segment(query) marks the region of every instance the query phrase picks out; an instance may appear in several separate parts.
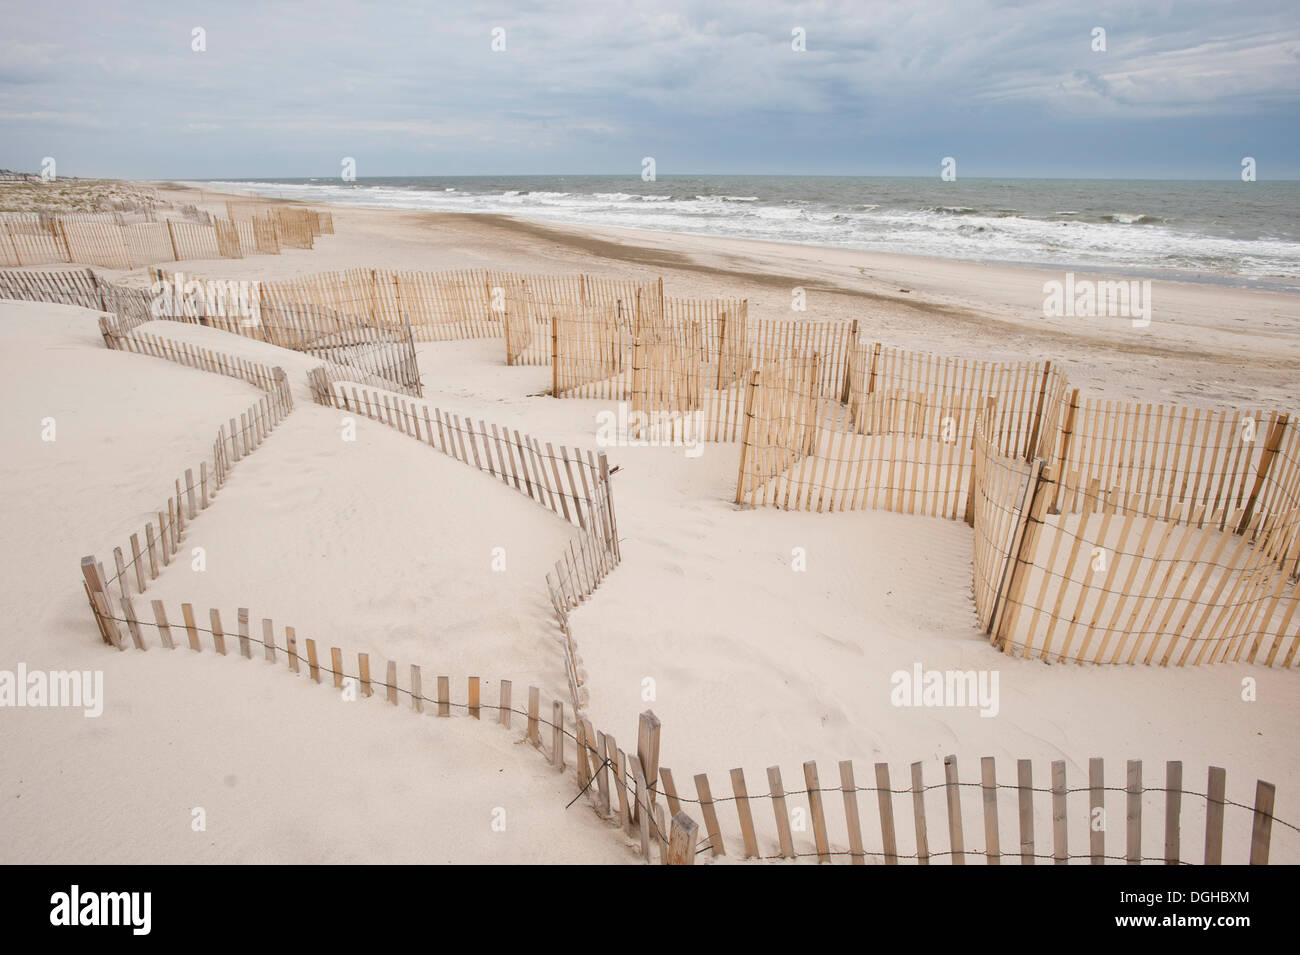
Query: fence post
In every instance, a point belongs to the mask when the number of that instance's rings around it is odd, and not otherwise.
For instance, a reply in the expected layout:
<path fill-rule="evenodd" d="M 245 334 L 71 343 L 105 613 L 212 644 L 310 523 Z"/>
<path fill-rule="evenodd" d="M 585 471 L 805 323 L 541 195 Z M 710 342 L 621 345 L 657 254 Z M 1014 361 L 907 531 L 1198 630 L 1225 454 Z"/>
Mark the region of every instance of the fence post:
<path fill-rule="evenodd" d="M 781 856 L 787 858 L 795 858 L 789 817 L 781 775 L 779 766 L 771 766 L 767 770 L 770 792 L 778 835 Z"/>
<path fill-rule="evenodd" d="M 1090 864 L 1101 865 L 1105 862 L 1105 848 L 1104 763 L 1103 758 L 1090 758 L 1089 763 L 1089 822 Z M 1100 815 L 1101 824 L 1098 828 L 1098 815 Z"/>
<path fill-rule="evenodd" d="M 825 815 L 821 794 L 818 774 L 815 761 L 806 761 L 803 765 L 803 770 L 819 863 L 831 863 Z"/>
<path fill-rule="evenodd" d="M 844 802 L 846 823 L 849 838 L 851 862 L 855 865 L 864 865 L 866 861 L 862 839 L 857 789 L 851 760 L 844 760 L 839 762 L 839 768 L 842 797 Z"/>
<path fill-rule="evenodd" d="M 852 390 L 853 361 L 856 354 L 858 331 L 858 319 L 853 319 L 846 354 L 844 377 L 840 398 L 841 402 L 846 404 L 850 401 Z"/>
<path fill-rule="evenodd" d="M 558 315 L 552 315 L 552 346 L 551 350 L 552 364 L 552 396 L 558 399 L 559 395 L 558 380 L 559 382 L 558 359 Z"/>
<path fill-rule="evenodd" d="M 951 863 L 955 865 L 964 865 L 964 843 L 957 762 L 955 754 L 945 757 L 944 762 L 951 856 Z"/>
<path fill-rule="evenodd" d="M 1063 865 L 1068 863 L 1068 832 L 1066 819 L 1067 807 L 1066 766 L 1063 760 L 1051 762 L 1051 779 L 1054 864 Z"/>
<path fill-rule="evenodd" d="M 1051 362 L 1049 360 L 1044 362 L 1041 380 L 1029 440 L 1025 449 L 1025 461 L 1032 461 L 1037 455 L 1037 449 L 1040 438 L 1046 393 L 1047 383 L 1050 376 Z"/>
<path fill-rule="evenodd" d="M 1222 768 L 1210 766 L 1208 771 L 1204 865 L 1222 865 L 1222 840 L 1225 803 L 1226 771 Z"/>
<path fill-rule="evenodd" d="M 685 812 L 680 812 L 672 817 L 667 865 L 694 865 L 698 832 L 698 826 Z"/>
<path fill-rule="evenodd" d="M 81 561 L 81 565 L 92 610 L 95 616 L 105 642 L 121 650 L 125 649 L 123 638 L 116 622 L 112 618 L 111 608 L 108 602 L 106 587 L 98 563 L 93 556 L 84 556 Z"/>
<path fill-rule="evenodd" d="M 1000 865 L 1000 840 L 997 801 L 996 769 L 994 757 L 982 757 L 981 762 L 982 788 L 986 850 L 986 864 Z"/>
<path fill-rule="evenodd" d="M 976 489 L 978 474 L 975 462 L 977 443 L 980 439 L 980 418 L 977 417 L 976 427 L 972 433 L 970 446 L 971 454 L 971 472 L 967 492 L 964 514 L 964 523 L 973 528 L 975 523 Z M 982 411 L 986 441 L 988 424 L 992 418 L 996 403 L 996 398 L 990 395 L 986 399 Z M 993 442 L 988 441 L 990 448 Z"/>
<path fill-rule="evenodd" d="M 1236 531 L 1239 536 L 1248 529 L 1260 493 L 1274 461 L 1278 453 L 1289 418 L 1288 414 L 1276 414 L 1260 462 L 1254 484 Z"/>
<path fill-rule="evenodd" d="M 640 714 L 638 732 L 637 757 L 647 785 L 652 788 L 658 780 L 659 771 L 660 738 L 661 722 L 650 709 Z M 647 792 L 646 806 L 654 807 L 654 792 Z"/>
<path fill-rule="evenodd" d="M 1073 438 L 1079 401 L 1079 389 L 1072 389 L 1066 414 L 1066 418 L 1061 430 L 1060 441 L 1060 446 L 1057 452 L 1057 461 L 1056 472 L 1057 476 L 1066 474 L 1065 465 Z M 1059 481 L 1053 497 L 1049 513 L 1059 513 L 1059 502 L 1060 486 Z"/>
<path fill-rule="evenodd" d="M 1182 794 L 1182 761 L 1167 761 L 1166 768 L 1165 856 L 1166 865 L 1179 865 L 1180 853 L 1181 798 Z"/>
<path fill-rule="evenodd" d="M 1138 760 L 1129 760 L 1127 764 L 1127 784 L 1126 789 L 1127 801 L 1127 838 L 1126 849 L 1127 865 L 1140 865 L 1142 860 L 1141 841 L 1142 798 L 1142 762 Z"/>
<path fill-rule="evenodd" d="M 1269 853 L 1275 794 L 1275 788 L 1273 784 L 1258 779 L 1255 801 L 1250 853 L 1250 865 L 1267 865 Z"/>
<path fill-rule="evenodd" d="M 1036 863 L 1035 854 L 1032 773 L 1032 762 L 1028 759 L 1019 759 L 1017 763 L 1018 814 L 1020 841 L 1020 857 L 1022 865 L 1032 865 Z"/>
<path fill-rule="evenodd" d="M 750 453 L 752 438 L 752 424 L 754 416 L 754 406 L 756 399 L 760 376 L 760 370 L 756 368 L 751 372 L 750 381 L 746 393 L 744 408 L 744 424 L 742 430 L 735 504 L 740 505 L 744 503 L 746 465 Z"/>
<path fill-rule="evenodd" d="M 1025 590 L 1050 496 L 1049 488 L 1056 485 L 1056 474 L 1039 459 L 1032 480 L 1033 489 L 1027 505 L 1022 504 L 1020 520 L 1021 524 L 1018 546 L 1014 546 L 1017 536 L 1013 535 L 1014 556 L 1008 555 L 1011 562 L 1004 573 L 1004 583 L 999 589 L 989 624 L 994 646 L 1006 652 L 1008 641 L 1014 639 Z"/>
<path fill-rule="evenodd" d="M 911 766 L 912 794 L 916 843 L 917 861 L 919 865 L 929 865 L 928 836 L 924 798 L 923 766 L 922 762 L 913 762 Z"/>

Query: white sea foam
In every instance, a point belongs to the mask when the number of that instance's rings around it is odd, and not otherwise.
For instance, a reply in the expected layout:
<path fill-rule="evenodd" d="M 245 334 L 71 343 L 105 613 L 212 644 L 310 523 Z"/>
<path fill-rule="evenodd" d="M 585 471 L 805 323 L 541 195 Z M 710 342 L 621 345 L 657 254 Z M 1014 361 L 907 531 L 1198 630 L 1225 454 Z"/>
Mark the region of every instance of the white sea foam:
<path fill-rule="evenodd" d="M 1238 238 L 1173 227 L 1157 214 L 1133 210 L 1085 213 L 1069 208 L 1035 217 L 1010 208 L 1015 199 L 1001 195 L 984 209 L 957 204 L 901 208 L 899 201 L 817 201 L 801 198 L 764 199 L 751 195 L 673 194 L 663 181 L 645 193 L 616 190 L 584 192 L 549 189 L 479 188 L 473 185 L 422 188 L 325 181 L 296 183 L 212 183 L 203 185 L 299 199 L 434 211 L 497 212 L 578 224 L 606 225 L 669 232 L 697 232 L 743 238 L 977 260 L 1020 262 L 1061 267 L 1095 267 L 1163 273 L 1172 270 L 1226 278 L 1271 279 L 1288 286 L 1300 285 L 1300 242 L 1279 238 Z"/>

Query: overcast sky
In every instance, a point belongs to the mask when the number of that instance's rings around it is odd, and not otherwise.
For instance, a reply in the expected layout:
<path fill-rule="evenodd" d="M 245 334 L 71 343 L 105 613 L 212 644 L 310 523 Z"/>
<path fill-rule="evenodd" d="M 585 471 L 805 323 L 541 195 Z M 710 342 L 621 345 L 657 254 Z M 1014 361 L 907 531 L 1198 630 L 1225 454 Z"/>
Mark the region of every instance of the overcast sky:
<path fill-rule="evenodd" d="M 342 157 L 355 157 L 357 176 L 639 172 L 643 156 L 654 156 L 659 177 L 681 172 L 936 176 L 942 156 L 957 157 L 962 176 L 1237 178 L 1244 155 L 1257 159 L 1259 179 L 1300 178 L 1300 0 L 1197 3 L 969 2 L 872 3 L 672 2 L 355 3 L 2 2 L 0 8 L 0 166 L 37 172 L 43 156 L 55 157 L 59 175 L 186 179 L 339 176 Z M 1093 28 L 1105 29 L 1106 52 L 1094 52 Z M 805 31 L 806 51 L 791 49 L 794 29 Z M 494 27 L 504 31 L 504 51 L 492 51 Z M 203 29 L 206 51 L 193 51 L 195 27 Z"/>

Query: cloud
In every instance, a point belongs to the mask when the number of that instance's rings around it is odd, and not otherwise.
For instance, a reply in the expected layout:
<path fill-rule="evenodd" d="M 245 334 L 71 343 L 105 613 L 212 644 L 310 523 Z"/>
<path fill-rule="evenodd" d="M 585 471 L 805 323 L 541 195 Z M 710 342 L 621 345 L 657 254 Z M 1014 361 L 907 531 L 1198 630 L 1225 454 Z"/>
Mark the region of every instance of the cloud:
<path fill-rule="evenodd" d="M 864 136 L 901 143 L 953 137 L 971 124 L 1022 136 L 1049 117 L 1053 123 L 1183 121 L 1191 131 L 1200 119 L 1207 150 L 1223 121 L 1254 117 L 1277 136 L 1277 116 L 1295 113 L 1299 98 L 1300 26 L 1290 3 L 1104 3 L 1083 9 L 1067 0 L 781 4 L 767 0 L 631 0 L 617 4 L 534 0 L 504 5 L 461 4 L 434 10 L 414 1 L 372 4 L 327 0 L 309 6 L 232 3 L 189 10 L 162 3 L 120 8 L 73 0 L 66 16 L 13 18 L 0 49 L 0 162 L 14 164 L 15 137 L 59 140 L 93 154 L 106 126 L 133 131 L 118 147 L 182 158 L 163 138 L 167 129 L 223 129 L 227 154 L 203 158 L 266 175 L 258 160 L 298 165 L 286 175 L 336 166 L 340 149 L 381 153 L 384 162 L 434 152 L 474 164 L 586 163 L 640 153 L 648 140 L 673 146 L 679 165 L 705 155 L 745 162 L 787 129 L 812 156 L 859 146 Z M 1090 49 L 1095 25 L 1107 30 L 1107 52 Z M 191 50 L 191 29 L 206 30 L 207 52 Z M 795 26 L 806 32 L 806 52 L 790 48 Z M 492 29 L 504 29 L 505 52 L 492 52 Z M 139 134 L 142 115 L 157 133 Z"/>

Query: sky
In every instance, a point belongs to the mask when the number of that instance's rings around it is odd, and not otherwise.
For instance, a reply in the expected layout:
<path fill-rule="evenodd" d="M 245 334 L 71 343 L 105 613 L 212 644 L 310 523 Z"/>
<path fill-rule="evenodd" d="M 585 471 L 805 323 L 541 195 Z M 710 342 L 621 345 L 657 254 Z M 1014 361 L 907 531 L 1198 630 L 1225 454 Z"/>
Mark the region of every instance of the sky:
<path fill-rule="evenodd" d="M 344 157 L 355 159 L 356 176 L 639 174 L 643 157 L 654 157 L 658 174 L 937 175 L 943 157 L 955 157 L 963 176 L 1239 179 L 1243 157 L 1253 157 L 1259 179 L 1300 179 L 1300 2 L 950 2 L 613 2 L 409 3 L 83 2 L 0 2 L 0 167 L 35 172 L 52 156 L 59 175 L 152 179 L 280 178 L 339 175 Z"/>

